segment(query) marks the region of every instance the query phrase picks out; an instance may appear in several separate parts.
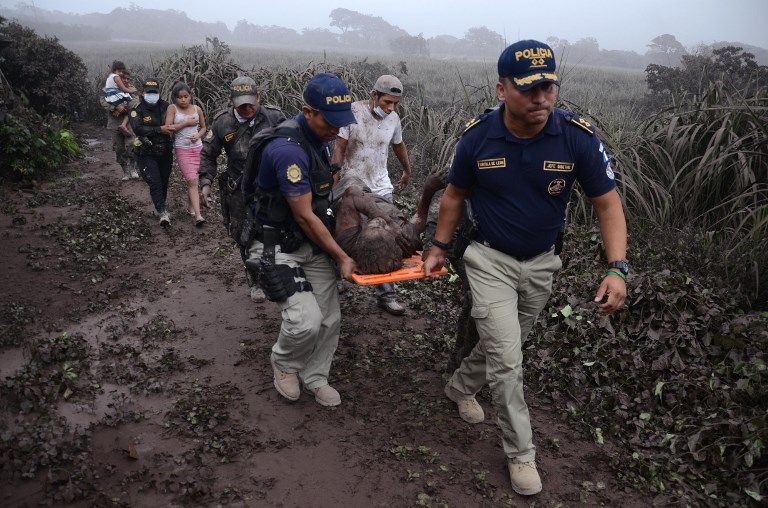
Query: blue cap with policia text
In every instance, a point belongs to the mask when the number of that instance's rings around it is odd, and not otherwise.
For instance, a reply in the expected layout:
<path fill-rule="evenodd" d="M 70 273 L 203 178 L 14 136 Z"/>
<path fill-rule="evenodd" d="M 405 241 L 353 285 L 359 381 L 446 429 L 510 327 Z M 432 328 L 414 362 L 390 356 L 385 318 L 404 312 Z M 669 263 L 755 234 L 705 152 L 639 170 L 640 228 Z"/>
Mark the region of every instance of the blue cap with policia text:
<path fill-rule="evenodd" d="M 534 40 L 521 40 L 507 47 L 501 54 L 498 60 L 498 72 L 499 78 L 509 78 L 518 90 L 526 91 L 542 83 L 550 82 L 559 85 L 559 79 L 555 72 L 556 65 L 554 53 L 550 46 L 542 42 Z"/>
<path fill-rule="evenodd" d="M 304 89 L 303 96 L 305 103 L 312 108 L 319 111 L 327 122 L 336 127 L 343 127 L 356 122 L 354 115 L 351 110 L 352 97 L 348 87 L 338 76 L 328 73 L 321 73 L 314 76 Z"/>

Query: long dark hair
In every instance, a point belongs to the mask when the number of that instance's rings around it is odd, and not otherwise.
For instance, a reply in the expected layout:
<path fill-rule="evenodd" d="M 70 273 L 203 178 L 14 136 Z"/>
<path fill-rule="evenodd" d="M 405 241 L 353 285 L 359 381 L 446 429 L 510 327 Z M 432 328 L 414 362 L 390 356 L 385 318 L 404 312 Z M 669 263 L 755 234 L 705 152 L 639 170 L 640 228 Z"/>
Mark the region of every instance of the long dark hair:
<path fill-rule="evenodd" d="M 124 62 L 123 62 L 119 60 L 114 60 L 111 66 L 111 72 L 114 72 L 113 73 L 118 70 L 126 70 L 126 66 L 125 66 Z"/>
<path fill-rule="evenodd" d="M 171 92 L 171 100 L 177 98 L 181 91 L 187 91 L 191 97 L 193 95 L 191 90 L 189 86 L 183 81 L 176 81 L 172 87 Z"/>

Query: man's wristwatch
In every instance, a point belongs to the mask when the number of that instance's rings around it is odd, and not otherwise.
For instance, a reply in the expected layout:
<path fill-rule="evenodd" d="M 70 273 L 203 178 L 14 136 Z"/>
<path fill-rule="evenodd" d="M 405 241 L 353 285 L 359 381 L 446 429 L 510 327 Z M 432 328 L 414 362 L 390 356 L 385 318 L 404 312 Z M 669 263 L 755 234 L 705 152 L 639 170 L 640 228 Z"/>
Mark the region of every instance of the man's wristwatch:
<path fill-rule="evenodd" d="M 450 244 L 447 244 L 440 241 L 436 239 L 433 239 L 431 243 L 432 243 L 432 245 L 437 247 L 443 250 L 444 251 L 450 251 L 452 247 Z"/>
<path fill-rule="evenodd" d="M 617 272 L 621 274 L 622 278 L 626 279 L 629 274 L 630 269 L 627 260 L 619 260 L 608 263 L 609 274 L 612 271 Z"/>

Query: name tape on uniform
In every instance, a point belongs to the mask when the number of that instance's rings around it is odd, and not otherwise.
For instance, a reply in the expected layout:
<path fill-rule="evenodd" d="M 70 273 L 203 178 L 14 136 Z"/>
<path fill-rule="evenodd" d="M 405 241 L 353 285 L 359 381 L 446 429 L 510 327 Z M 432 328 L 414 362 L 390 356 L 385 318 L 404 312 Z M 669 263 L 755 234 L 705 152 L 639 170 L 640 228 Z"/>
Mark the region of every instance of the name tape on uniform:
<path fill-rule="evenodd" d="M 543 170 L 548 171 L 569 172 L 573 171 L 574 163 L 568 162 L 548 161 L 544 161 Z"/>
<path fill-rule="evenodd" d="M 478 169 L 491 169 L 506 168 L 506 158 L 494 158 L 492 159 L 477 160 L 477 165 Z"/>

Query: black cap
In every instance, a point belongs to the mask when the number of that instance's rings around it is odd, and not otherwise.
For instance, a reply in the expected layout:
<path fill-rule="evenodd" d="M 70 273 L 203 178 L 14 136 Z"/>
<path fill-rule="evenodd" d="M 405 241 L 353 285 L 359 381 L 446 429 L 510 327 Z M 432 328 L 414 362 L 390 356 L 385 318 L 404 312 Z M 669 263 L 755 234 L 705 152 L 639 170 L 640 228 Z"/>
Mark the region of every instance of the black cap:
<path fill-rule="evenodd" d="M 145 80 L 143 84 L 143 92 L 154 92 L 159 93 L 160 89 L 160 81 L 156 78 L 152 77 Z"/>

